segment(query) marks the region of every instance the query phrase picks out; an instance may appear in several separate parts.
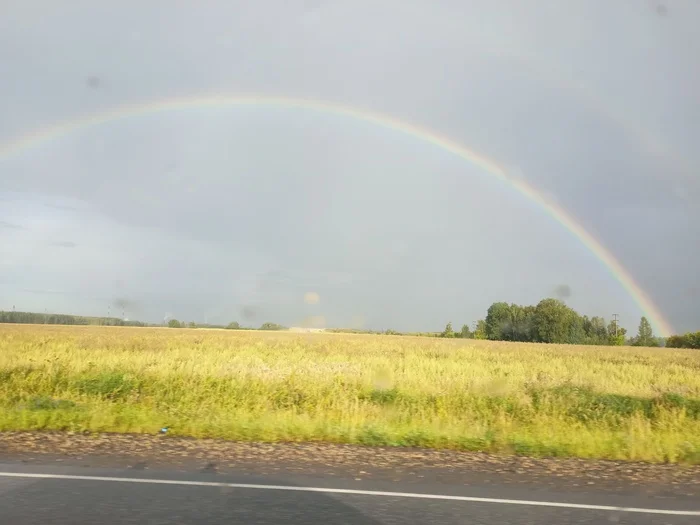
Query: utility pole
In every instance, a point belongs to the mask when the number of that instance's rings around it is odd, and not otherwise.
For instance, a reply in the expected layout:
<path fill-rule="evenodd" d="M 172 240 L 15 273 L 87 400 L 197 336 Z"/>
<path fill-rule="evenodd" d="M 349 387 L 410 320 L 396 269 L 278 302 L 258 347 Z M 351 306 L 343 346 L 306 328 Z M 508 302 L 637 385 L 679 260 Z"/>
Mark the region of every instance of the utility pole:
<path fill-rule="evenodd" d="M 619 335 L 618 334 L 618 314 L 613 314 L 613 321 L 615 329 L 615 336 Z"/>

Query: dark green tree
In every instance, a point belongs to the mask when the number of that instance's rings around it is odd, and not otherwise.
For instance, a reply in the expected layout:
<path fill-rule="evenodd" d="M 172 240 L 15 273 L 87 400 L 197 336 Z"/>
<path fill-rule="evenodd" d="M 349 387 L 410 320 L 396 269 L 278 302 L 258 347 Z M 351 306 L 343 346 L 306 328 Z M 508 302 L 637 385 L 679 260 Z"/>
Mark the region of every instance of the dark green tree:
<path fill-rule="evenodd" d="M 614 321 L 610 321 L 607 328 L 608 334 L 608 344 L 612 346 L 624 346 L 626 339 L 626 329 L 620 326 Z"/>
<path fill-rule="evenodd" d="M 569 309 L 568 330 L 568 338 L 566 342 L 570 344 L 584 344 L 586 341 L 586 335 L 584 327 L 584 318 L 572 309 Z"/>
<path fill-rule="evenodd" d="M 600 317 L 594 317 L 589 319 L 586 315 L 583 318 L 583 325 L 585 341 L 585 344 L 600 345 L 608 345 L 608 333 L 604 319 Z"/>
<path fill-rule="evenodd" d="M 687 333 L 683 335 L 675 335 L 671 336 L 666 339 L 666 348 L 677 348 L 700 349 L 700 331 L 693 333 Z"/>
<path fill-rule="evenodd" d="M 571 341 L 572 337 L 572 326 L 576 321 L 577 314 L 570 308 L 561 301 L 557 299 L 548 298 L 540 301 L 536 307 L 533 322 L 533 330 L 536 337 L 536 341 L 547 343 L 567 343 Z"/>
<path fill-rule="evenodd" d="M 512 304 L 510 306 L 510 320 L 506 332 L 508 340 L 523 342 L 529 342 L 536 339 L 533 333 L 534 319 L 536 311 L 536 307 L 532 306 L 523 306 Z"/>
<path fill-rule="evenodd" d="M 235 330 L 236 330 L 240 329 L 240 325 L 239 323 L 234 321 L 234 322 L 229 323 L 226 327 L 226 329 Z"/>
<path fill-rule="evenodd" d="M 659 342 L 654 336 L 652 327 L 647 318 L 642 316 L 640 322 L 637 335 L 633 341 L 633 345 L 635 346 L 654 347 L 659 346 Z"/>
<path fill-rule="evenodd" d="M 451 338 L 455 337 L 455 334 L 452 327 L 452 323 L 448 322 L 445 328 L 441 334 L 441 337 L 446 338 Z"/>
<path fill-rule="evenodd" d="M 473 334 L 474 339 L 481 339 L 479 340 L 487 339 L 486 324 L 485 320 L 477 320 L 475 328 Z"/>
<path fill-rule="evenodd" d="M 692 333 L 690 333 L 686 334 L 686 338 L 688 346 L 688 348 L 699 349 L 700 349 L 700 331 Z"/>
<path fill-rule="evenodd" d="M 683 348 L 684 336 L 680 335 L 672 335 L 666 338 L 665 346 L 668 348 Z"/>
<path fill-rule="evenodd" d="M 260 330 L 269 330 L 276 331 L 283 330 L 286 328 L 285 327 L 276 323 L 270 322 L 266 322 L 261 325 Z"/>
<path fill-rule="evenodd" d="M 471 339 L 473 336 L 468 324 L 464 324 L 461 329 L 460 332 L 460 337 L 466 339 Z"/>
<path fill-rule="evenodd" d="M 180 322 L 176 319 L 170 319 L 168 322 L 168 327 L 171 328 L 181 328 L 182 326 Z"/>
<path fill-rule="evenodd" d="M 512 314 L 510 304 L 503 302 L 498 302 L 493 304 L 488 308 L 485 320 L 485 327 L 486 337 L 491 340 L 509 340 L 512 333 L 511 327 L 512 321 Z"/>

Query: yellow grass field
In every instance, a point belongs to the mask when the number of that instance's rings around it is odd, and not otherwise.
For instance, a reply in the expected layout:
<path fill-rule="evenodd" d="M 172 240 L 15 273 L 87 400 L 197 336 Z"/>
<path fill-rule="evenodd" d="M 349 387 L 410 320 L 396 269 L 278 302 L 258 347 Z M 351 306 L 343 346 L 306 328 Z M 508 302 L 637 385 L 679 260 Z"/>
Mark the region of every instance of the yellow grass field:
<path fill-rule="evenodd" d="M 687 350 L 561 346 L 410 337 L 151 328 L 70 327 L 35 325 L 0 325 L 0 430 L 56 430 L 155 433 L 167 425 L 170 435 L 264 441 L 319 441 L 373 445 L 418 446 L 535 455 L 700 463 L 700 351 Z"/>

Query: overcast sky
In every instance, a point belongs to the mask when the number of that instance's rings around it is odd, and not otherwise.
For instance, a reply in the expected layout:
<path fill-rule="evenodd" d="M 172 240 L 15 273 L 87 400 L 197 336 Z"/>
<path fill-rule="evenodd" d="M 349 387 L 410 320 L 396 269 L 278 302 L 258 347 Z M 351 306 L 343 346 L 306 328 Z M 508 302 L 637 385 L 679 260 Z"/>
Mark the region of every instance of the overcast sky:
<path fill-rule="evenodd" d="M 494 300 L 531 304 L 568 286 L 567 303 L 586 315 L 620 315 L 622 324 L 635 331 L 642 311 L 606 268 L 572 235 L 540 208 L 475 165 L 415 138 L 350 118 L 302 109 L 260 105 L 180 110 L 125 118 L 76 131 L 0 158 L 0 309 L 119 315 L 151 321 L 170 316 L 194 321 L 302 324 L 309 316 L 324 317 L 327 325 L 431 331 L 480 319 Z M 696 147 L 700 131 L 700 3 L 694 0 L 562 1 L 373 0 L 190 1 L 55 2 L 28 0 L 4 4 L 0 26 L 0 142 L 116 106 L 210 93 L 271 95 L 315 99 L 386 114 L 437 132 L 511 168 L 574 216 L 616 256 L 678 331 L 700 330 L 700 207 L 700 152 Z M 319 304 L 304 304 L 305 292 L 319 293 Z"/>

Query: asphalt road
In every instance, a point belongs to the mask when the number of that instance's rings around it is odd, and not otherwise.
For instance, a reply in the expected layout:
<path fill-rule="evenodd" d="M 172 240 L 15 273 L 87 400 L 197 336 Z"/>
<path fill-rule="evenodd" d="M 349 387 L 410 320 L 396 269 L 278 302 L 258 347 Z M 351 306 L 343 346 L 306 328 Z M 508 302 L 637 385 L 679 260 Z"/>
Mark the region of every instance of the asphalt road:
<path fill-rule="evenodd" d="M 143 469 L 9 462 L 0 464 L 0 521 L 3 525 L 86 524 L 278 524 L 330 525 L 389 524 L 514 524 L 561 525 L 606 523 L 700 525 L 700 501 L 690 497 L 674 496 L 659 499 L 640 494 L 611 494 L 582 491 L 558 491 L 542 487 L 487 486 L 440 483 L 427 480 L 419 484 L 390 481 L 300 476 L 292 474 L 260 475 L 209 472 L 205 469 Z"/>

